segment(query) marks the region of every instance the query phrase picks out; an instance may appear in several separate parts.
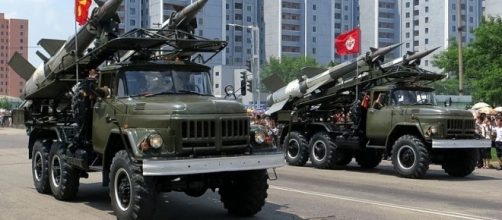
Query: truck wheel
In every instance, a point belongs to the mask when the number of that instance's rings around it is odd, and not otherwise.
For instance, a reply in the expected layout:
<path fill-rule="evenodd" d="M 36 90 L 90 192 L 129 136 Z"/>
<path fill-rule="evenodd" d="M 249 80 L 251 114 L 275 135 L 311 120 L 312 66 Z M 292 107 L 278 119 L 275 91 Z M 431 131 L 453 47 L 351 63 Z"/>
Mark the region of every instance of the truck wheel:
<path fill-rule="evenodd" d="M 371 169 L 379 165 L 382 159 L 382 151 L 376 149 L 368 148 L 361 151 L 357 152 L 356 157 L 355 155 L 356 161 L 361 168 L 367 169 Z"/>
<path fill-rule="evenodd" d="M 118 219 L 152 219 L 155 209 L 155 189 L 154 178 L 143 177 L 141 167 L 133 162 L 125 150 L 121 150 L 114 155 L 110 169 L 109 178 L 110 180 L 109 193 L 111 200 L 112 207 L 117 218 Z"/>
<path fill-rule="evenodd" d="M 420 178 L 424 177 L 429 167 L 430 160 L 430 156 L 428 150 L 427 150 L 423 141 L 416 137 L 411 135 L 404 135 L 397 140 L 394 144 L 392 150 L 392 161 L 394 168 L 398 175 L 407 178 Z"/>
<path fill-rule="evenodd" d="M 51 192 L 51 189 L 49 183 L 49 153 L 50 145 L 49 147 L 50 142 L 42 142 L 41 140 L 37 140 L 33 145 L 32 160 L 32 173 L 35 189 L 40 193 L 47 194 Z"/>
<path fill-rule="evenodd" d="M 227 209 L 230 214 L 243 217 L 247 217 L 252 216 L 259 212 L 264 205 L 267 194 L 268 185 L 267 180 L 268 178 L 266 170 L 254 170 L 250 171 L 246 171 L 240 172 L 233 176 L 231 179 L 224 181 L 223 185 L 219 188 L 219 193 L 225 209 Z"/>
<path fill-rule="evenodd" d="M 75 198 L 78 191 L 80 174 L 78 170 L 74 169 L 71 165 L 66 162 L 66 147 L 61 143 L 54 143 L 51 148 L 49 159 L 50 164 L 49 169 L 50 187 L 53 195 L 56 199 L 66 201 L 71 200 Z"/>
<path fill-rule="evenodd" d="M 479 149 L 457 149 L 455 150 L 448 150 L 445 154 L 445 158 L 442 167 L 448 175 L 455 177 L 465 177 L 473 172 L 478 162 L 479 154 Z"/>
<path fill-rule="evenodd" d="M 336 145 L 329 135 L 325 132 L 319 132 L 314 135 L 310 141 L 309 145 L 310 153 L 310 159 L 314 167 L 322 169 L 333 168 L 335 163 L 335 158 L 336 158 L 335 154 L 337 149 Z"/>
<path fill-rule="evenodd" d="M 335 155 L 335 160 L 334 164 L 337 166 L 345 166 L 351 162 L 353 157 L 352 153 L 347 150 L 337 149 Z"/>
<path fill-rule="evenodd" d="M 305 136 L 298 132 L 290 132 L 288 136 L 285 139 L 284 148 L 286 151 L 285 157 L 288 164 L 294 166 L 303 166 L 308 160 L 308 144 L 306 139 Z"/>

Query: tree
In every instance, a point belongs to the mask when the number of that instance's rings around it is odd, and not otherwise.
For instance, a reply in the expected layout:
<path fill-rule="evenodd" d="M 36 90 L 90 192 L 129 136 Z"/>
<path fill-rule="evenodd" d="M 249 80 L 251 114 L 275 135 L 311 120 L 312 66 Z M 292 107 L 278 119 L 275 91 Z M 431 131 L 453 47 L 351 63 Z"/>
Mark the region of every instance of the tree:
<path fill-rule="evenodd" d="M 3 97 L 5 98 L 0 99 L 0 109 L 9 109 L 11 108 L 11 104 L 8 102 L 7 98 Z"/>
<path fill-rule="evenodd" d="M 302 68 L 307 67 L 319 67 L 319 65 L 314 58 L 310 57 L 304 58 L 306 57 L 295 57 L 284 56 L 282 59 L 271 57 L 268 63 L 263 67 L 262 72 L 261 78 L 264 79 L 269 76 L 273 74 L 278 74 L 285 83 L 286 83 L 295 79 Z"/>
<path fill-rule="evenodd" d="M 502 49 L 502 20 L 499 18 L 487 18 L 482 20 L 479 27 L 474 32 L 475 38 L 470 44 L 465 47 L 464 52 L 464 61 L 465 83 L 466 87 L 470 87 L 471 93 L 474 99 L 479 101 L 483 101 L 493 105 L 502 105 L 502 87 L 498 84 L 502 76 L 502 56 L 500 56 Z M 456 43 L 451 43 L 451 46 L 445 51 L 434 57 L 433 65 L 442 69 L 446 72 L 458 76 L 458 59 Z"/>

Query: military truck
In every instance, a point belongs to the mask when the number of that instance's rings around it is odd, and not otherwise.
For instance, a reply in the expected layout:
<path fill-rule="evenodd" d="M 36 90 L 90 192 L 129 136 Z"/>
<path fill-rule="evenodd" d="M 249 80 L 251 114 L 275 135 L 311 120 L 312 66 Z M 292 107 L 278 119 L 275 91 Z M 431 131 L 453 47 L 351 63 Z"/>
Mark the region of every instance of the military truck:
<path fill-rule="evenodd" d="M 111 36 L 108 34 L 94 34 L 88 25 L 105 25 L 108 18 L 95 23 L 92 19 L 104 17 L 101 13 L 119 5 L 120 1 L 112 0 L 101 6 L 88 24 L 80 30 L 81 40 L 74 52 L 76 41 L 67 41 L 59 49 L 51 48 L 58 41 L 46 45 L 48 53 L 54 52 L 54 56 L 42 65 L 29 80 L 23 94 L 26 100 L 16 112 L 16 117 L 23 119 L 29 138 L 28 148 L 35 188 L 39 193 L 52 193 L 57 200 L 71 200 L 77 196 L 80 178 L 87 178 L 90 172 L 101 172 L 103 186 L 108 186 L 113 210 L 118 219 L 151 219 L 154 213 L 156 197 L 161 192 L 179 191 L 193 197 L 200 197 L 209 189 L 218 191 L 222 202 L 228 212 L 237 216 L 250 216 L 260 211 L 267 196 L 269 174 L 266 170 L 282 166 L 284 162 L 283 154 L 273 145 L 264 141 L 265 132 L 252 129 L 244 107 L 235 101 L 223 100 L 213 96 L 209 67 L 194 61 L 208 61 L 199 52 L 206 52 L 214 55 L 226 47 L 226 42 L 202 38 L 180 29 L 136 29 L 115 38 L 101 39 L 99 43 L 85 50 L 80 48 L 88 36 Z M 170 19 L 193 20 L 179 15 L 191 14 L 182 9 Z M 14 59 L 10 65 L 23 72 Z M 198 0 L 194 5 L 207 2 Z M 94 77 L 94 67 L 99 73 Z"/>
<path fill-rule="evenodd" d="M 383 56 L 399 45 L 392 45 L 384 48 L 376 48 L 356 59 L 328 69 L 307 68 L 297 79 L 286 86 L 278 89 L 268 97 L 270 106 L 269 113 L 282 125 L 281 140 L 288 165 L 302 166 L 309 160 L 315 168 L 340 168 L 350 163 L 354 157 L 361 168 L 373 168 L 380 164 L 383 158 L 390 157 L 395 171 L 399 176 L 409 178 L 421 178 L 425 176 L 430 164 L 440 164 L 447 174 L 456 177 L 468 176 L 475 168 L 478 158 L 478 148 L 489 147 L 490 143 L 476 136 L 473 116 L 469 111 L 448 109 L 437 105 L 432 88 L 428 87 L 431 82 L 442 79 L 444 75 L 430 72 L 418 67 L 421 58 L 431 53 L 434 50 L 412 53 L 387 63 L 383 63 Z"/>

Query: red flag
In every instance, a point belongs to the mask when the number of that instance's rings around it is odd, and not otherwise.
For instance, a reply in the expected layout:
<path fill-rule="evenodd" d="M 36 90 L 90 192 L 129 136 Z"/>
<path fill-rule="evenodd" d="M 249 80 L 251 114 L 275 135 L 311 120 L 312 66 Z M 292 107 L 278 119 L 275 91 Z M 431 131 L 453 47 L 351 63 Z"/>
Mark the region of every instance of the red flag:
<path fill-rule="evenodd" d="M 338 36 L 336 38 L 335 43 L 336 53 L 339 55 L 344 55 L 348 54 L 359 53 L 360 51 L 360 28 L 358 27 L 350 31 L 342 33 Z"/>
<path fill-rule="evenodd" d="M 88 18 L 88 13 L 92 0 L 75 0 L 75 18 L 77 22 L 79 25 L 83 25 L 87 22 Z"/>

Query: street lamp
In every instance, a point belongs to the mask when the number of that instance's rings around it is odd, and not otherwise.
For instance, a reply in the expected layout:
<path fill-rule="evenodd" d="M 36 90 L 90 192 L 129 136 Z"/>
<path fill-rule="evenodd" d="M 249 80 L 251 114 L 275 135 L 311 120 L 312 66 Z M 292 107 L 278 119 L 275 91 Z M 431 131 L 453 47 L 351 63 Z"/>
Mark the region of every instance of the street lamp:
<path fill-rule="evenodd" d="M 245 28 L 250 29 L 253 31 L 251 32 L 253 41 L 251 45 L 252 49 L 252 66 L 251 71 L 253 74 L 253 81 L 255 81 L 254 85 L 256 85 L 256 91 L 257 92 L 253 91 L 253 101 L 256 97 L 256 102 L 254 102 L 256 105 L 257 110 L 260 106 L 261 102 L 261 98 L 260 73 L 260 34 L 259 29 L 257 26 L 251 25 L 246 26 L 238 24 L 226 24 L 229 26 Z M 257 93 L 257 94 L 255 97 L 255 93 Z M 256 35 L 255 33 L 256 30 Z"/>

